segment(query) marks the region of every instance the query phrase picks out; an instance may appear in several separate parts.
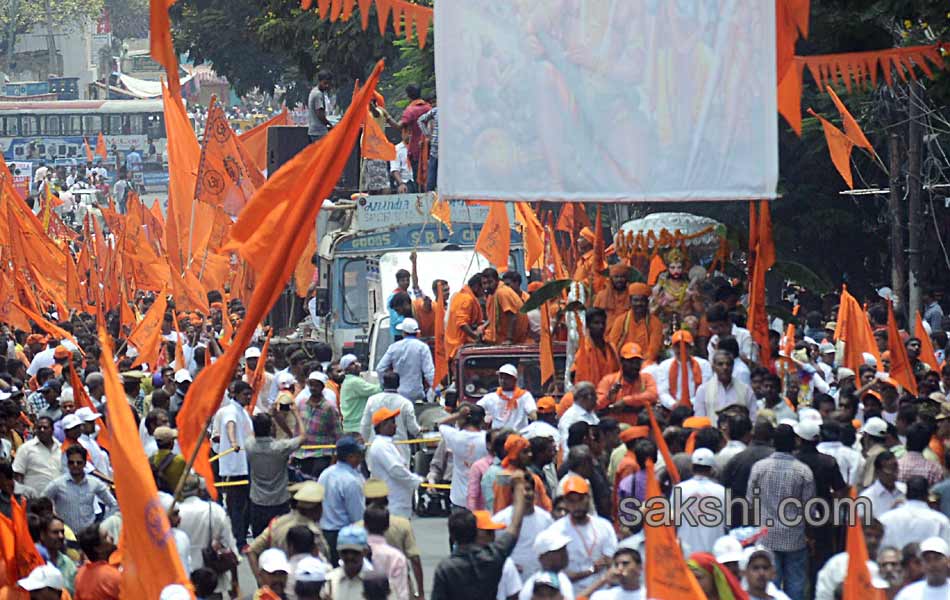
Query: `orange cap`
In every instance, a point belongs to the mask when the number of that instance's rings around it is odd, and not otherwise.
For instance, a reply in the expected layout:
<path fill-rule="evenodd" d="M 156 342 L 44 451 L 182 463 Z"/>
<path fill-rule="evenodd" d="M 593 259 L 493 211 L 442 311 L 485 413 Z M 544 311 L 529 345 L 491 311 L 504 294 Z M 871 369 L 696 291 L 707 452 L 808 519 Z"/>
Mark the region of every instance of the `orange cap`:
<path fill-rule="evenodd" d="M 39 344 L 47 344 L 47 338 L 45 335 L 37 334 L 30 334 L 26 339 L 26 345 Z"/>
<path fill-rule="evenodd" d="M 571 493 L 586 494 L 590 493 L 590 487 L 587 481 L 583 478 L 574 474 L 566 480 L 564 487 L 564 495 Z"/>
<path fill-rule="evenodd" d="M 700 429 L 707 428 L 712 426 L 711 420 L 707 417 L 703 416 L 693 416 L 683 420 L 683 427 L 689 429 Z"/>
<path fill-rule="evenodd" d="M 596 237 L 594 233 L 590 228 L 585 226 L 581 229 L 579 233 L 581 237 L 582 237 L 592 244 L 595 242 Z"/>
<path fill-rule="evenodd" d="M 482 530 L 499 530 L 507 528 L 505 524 L 493 521 L 490 513 L 485 510 L 472 511 L 474 516 L 475 516 L 477 529 Z"/>
<path fill-rule="evenodd" d="M 623 359 L 634 359 L 636 358 L 643 359 L 644 357 L 641 347 L 637 343 L 630 342 L 621 347 L 620 356 Z"/>
<path fill-rule="evenodd" d="M 637 282 L 629 285 L 628 288 L 628 293 L 632 296 L 650 296 L 652 293 L 652 288 L 648 284 L 641 282 Z"/>
<path fill-rule="evenodd" d="M 681 342 L 692 345 L 694 343 L 694 339 L 690 332 L 686 330 L 678 330 L 673 334 L 671 339 L 671 343 L 674 344 Z"/>
<path fill-rule="evenodd" d="M 556 412 L 556 402 L 552 397 L 548 396 L 544 396 L 537 401 L 536 405 L 537 413 L 542 414 L 547 414 Z"/>
<path fill-rule="evenodd" d="M 54 359 L 70 358 L 72 354 L 69 349 L 62 345 L 58 345 L 54 350 Z"/>
<path fill-rule="evenodd" d="M 626 443 L 638 439 L 647 437 L 649 433 L 649 427 L 644 425 L 642 426 L 632 426 L 621 432 L 620 437 L 621 442 Z"/>
<path fill-rule="evenodd" d="M 400 413 L 399 409 L 394 410 L 384 407 L 375 411 L 372 416 L 372 424 L 375 426 L 391 418 L 397 417 Z"/>

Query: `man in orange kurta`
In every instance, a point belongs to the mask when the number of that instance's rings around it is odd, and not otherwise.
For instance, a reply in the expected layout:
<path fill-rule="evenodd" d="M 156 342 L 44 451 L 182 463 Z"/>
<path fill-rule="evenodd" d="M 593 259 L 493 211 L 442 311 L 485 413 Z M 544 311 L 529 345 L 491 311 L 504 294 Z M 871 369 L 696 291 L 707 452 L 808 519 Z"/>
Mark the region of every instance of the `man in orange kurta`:
<path fill-rule="evenodd" d="M 593 246 L 595 241 L 595 234 L 589 227 L 585 227 L 580 230 L 576 245 L 577 251 L 579 256 L 576 263 L 573 277 L 574 281 L 582 282 L 586 282 L 591 275 L 590 271 L 593 265 L 595 259 L 593 250 Z"/>
<path fill-rule="evenodd" d="M 520 312 L 524 302 L 519 293 L 500 280 L 497 270 L 493 268 L 489 268 L 483 271 L 482 278 L 483 288 L 487 296 L 486 301 L 487 325 L 484 338 L 486 342 L 494 344 L 515 344 L 522 343 L 527 339 L 530 327 L 527 315 Z"/>
<path fill-rule="evenodd" d="M 448 321 L 446 329 L 446 353 L 448 358 L 454 358 L 459 348 L 463 345 L 480 341 L 484 331 L 482 322 L 484 317 L 478 299 L 482 292 L 482 275 L 479 273 L 470 278 L 466 285 L 452 297 L 449 304 Z"/>
<path fill-rule="evenodd" d="M 412 303 L 413 315 L 419 325 L 419 337 L 426 338 L 432 338 L 435 334 L 435 311 L 434 300 L 424 295 L 423 297 L 414 299 Z M 446 303 L 450 295 L 449 284 L 444 280 L 438 279 L 433 281 L 432 287 L 434 299 L 438 297 L 439 286 L 442 285 L 443 301 Z"/>
<path fill-rule="evenodd" d="M 586 311 L 585 319 L 587 331 L 587 335 L 580 341 L 573 366 L 574 372 L 573 382 L 588 381 L 597 385 L 605 375 L 618 371 L 620 367 L 620 361 L 616 349 L 605 338 L 607 314 L 602 308 L 593 308 Z"/>
<path fill-rule="evenodd" d="M 502 475 L 507 477 L 496 477 L 493 487 L 494 503 L 491 511 L 496 514 L 513 503 L 513 490 L 510 480 L 510 476 L 519 471 L 524 472 L 526 480 L 530 474 L 533 490 L 533 504 L 547 511 L 552 510 L 552 502 L 540 477 L 536 474 L 527 471 L 527 466 L 531 464 L 532 454 L 530 443 L 523 437 L 517 434 L 511 434 L 507 439 L 504 445 L 506 455 L 502 461 Z"/>
<path fill-rule="evenodd" d="M 605 309 L 607 316 L 607 328 L 611 326 L 615 320 L 625 315 L 630 305 L 628 290 L 628 279 L 629 267 L 623 263 L 612 265 L 609 270 L 610 284 L 595 295 L 593 304 L 595 308 Z"/>
<path fill-rule="evenodd" d="M 637 344 L 628 343 L 620 349 L 621 367 L 619 371 L 605 376 L 597 386 L 597 411 L 605 411 L 620 422 L 636 425 L 639 411 L 646 406 L 656 404 L 658 397 L 656 382 L 650 374 L 640 371 L 644 361 L 644 353 Z"/>
<path fill-rule="evenodd" d="M 630 285 L 628 289 L 630 296 L 630 309 L 621 317 L 615 320 L 608 329 L 606 339 L 617 348 L 621 348 L 628 343 L 637 344 L 643 350 L 644 360 L 648 363 L 656 362 L 663 343 L 663 324 L 660 319 L 649 313 L 649 298 L 652 291 L 648 284 L 638 282 Z"/>

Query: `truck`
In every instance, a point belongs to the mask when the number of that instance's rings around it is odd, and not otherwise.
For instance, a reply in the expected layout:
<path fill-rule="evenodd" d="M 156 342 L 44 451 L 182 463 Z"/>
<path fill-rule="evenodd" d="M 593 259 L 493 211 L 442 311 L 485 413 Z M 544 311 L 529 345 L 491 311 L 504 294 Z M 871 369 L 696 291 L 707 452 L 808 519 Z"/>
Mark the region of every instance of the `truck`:
<path fill-rule="evenodd" d="M 485 259 L 475 253 L 474 248 L 489 208 L 482 205 L 470 205 L 464 201 L 450 201 L 452 229 L 432 218 L 430 210 L 437 197 L 432 192 L 424 194 L 358 195 L 350 200 L 336 202 L 332 208 L 321 211 L 317 226 L 319 237 L 317 263 L 318 278 L 316 297 L 311 302 L 311 315 L 316 315 L 313 335 L 331 345 L 336 356 L 347 353 L 356 354 L 364 365 L 368 365 L 371 327 L 388 309 L 386 302 L 396 286 L 394 273 L 400 269 L 411 269 L 410 254 L 416 252 L 420 289 L 432 298 L 432 281 L 437 278 L 447 280 L 452 292 L 458 291 L 471 275 L 489 266 Z M 512 229 L 509 268 L 524 272 L 524 257 L 520 234 Z"/>

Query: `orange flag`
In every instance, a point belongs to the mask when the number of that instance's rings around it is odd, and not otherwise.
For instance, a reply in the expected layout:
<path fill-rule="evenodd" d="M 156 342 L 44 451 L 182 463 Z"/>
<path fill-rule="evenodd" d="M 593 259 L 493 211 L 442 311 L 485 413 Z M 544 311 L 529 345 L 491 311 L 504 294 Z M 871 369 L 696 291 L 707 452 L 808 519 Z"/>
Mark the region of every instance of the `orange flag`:
<path fill-rule="evenodd" d="M 846 541 L 846 552 L 848 556 L 848 567 L 842 590 L 842 600 L 885 600 L 884 591 L 873 587 L 867 564 L 869 557 L 860 519 L 856 513 L 850 516 L 854 522 L 848 525 Z M 856 498 L 855 488 L 851 487 L 850 494 L 852 500 Z"/>
<path fill-rule="evenodd" d="M 921 351 L 919 359 L 929 366 L 934 372 L 939 372 L 940 367 L 937 360 L 932 340 L 924 327 L 922 319 L 919 310 L 915 314 L 915 324 L 914 337 L 920 338 L 921 346 Z"/>
<path fill-rule="evenodd" d="M 364 121 L 364 126 L 361 147 L 361 154 L 362 158 L 375 160 L 392 161 L 396 159 L 396 153 L 395 146 L 389 142 L 384 132 L 377 122 L 368 111 Z"/>
<path fill-rule="evenodd" d="M 661 456 L 663 457 L 666 468 L 674 485 L 680 482 L 681 478 L 665 440 L 662 435 L 662 431 L 659 426 L 651 406 L 647 404 L 647 410 L 652 434 Z"/>
<path fill-rule="evenodd" d="M 774 364 L 771 359 L 768 335 L 768 321 L 765 308 L 766 304 L 765 274 L 775 264 L 775 253 L 769 202 L 760 200 L 757 211 L 755 202 L 750 202 L 750 240 L 754 240 L 755 244 L 753 251 L 755 258 L 750 279 L 750 292 L 748 314 L 748 325 L 754 341 L 758 347 L 760 363 L 765 364 L 771 371 Z"/>
<path fill-rule="evenodd" d="M 500 271 L 506 271 L 508 267 L 510 244 L 510 228 L 506 206 L 505 202 L 492 202 L 489 209 L 489 214 L 476 242 L 475 251 L 483 256 L 496 268 Z"/>
<path fill-rule="evenodd" d="M 660 274 L 668 269 L 658 251 L 653 257 L 650 262 L 647 283 L 651 286 L 655 285 Z"/>
<path fill-rule="evenodd" d="M 172 39 L 168 9 L 174 4 L 175 0 L 150 0 L 150 52 L 153 59 L 164 67 L 168 81 L 168 88 L 181 104 L 181 95 L 177 56 L 175 52 Z"/>
<path fill-rule="evenodd" d="M 584 208 L 583 204 L 570 202 L 563 205 L 555 228 L 558 231 L 566 232 L 575 235 L 584 227 L 591 227 L 591 223 Z"/>
<path fill-rule="evenodd" d="M 878 370 L 884 370 L 868 318 L 864 310 L 854 297 L 848 292 L 846 286 L 843 285 L 839 305 L 839 318 L 835 335 L 835 340 L 843 340 L 845 344 L 843 362 L 844 366 L 858 372 L 860 366 L 866 363 L 862 353 L 868 353 L 875 357 Z M 845 319 L 841 319 L 843 313 Z"/>
<path fill-rule="evenodd" d="M 644 561 L 646 596 L 650 598 L 685 600 L 705 600 L 706 596 L 686 562 L 679 545 L 675 530 L 669 523 L 668 504 L 661 502 L 652 504 L 651 500 L 662 497 L 662 493 L 655 475 L 653 461 L 648 459 L 646 467 L 646 511 L 644 515 L 645 551 Z"/>
<path fill-rule="evenodd" d="M 224 307 L 222 311 L 222 332 L 218 341 L 222 348 L 226 350 L 230 345 L 233 339 L 234 331 L 233 325 L 228 312 L 227 300 L 225 297 Z"/>
<path fill-rule="evenodd" d="M 183 335 L 181 332 L 176 312 L 173 309 L 172 313 L 173 325 L 176 335 L 175 340 L 175 354 L 174 358 L 176 370 L 186 368 L 188 368 L 184 357 L 183 348 Z"/>
<path fill-rule="evenodd" d="M 308 237 L 308 243 L 304 252 L 300 257 L 294 271 L 294 279 L 297 296 L 301 298 L 306 298 L 313 280 L 316 269 L 312 259 L 317 249 L 316 232 L 315 228 L 310 230 Z"/>
<path fill-rule="evenodd" d="M 201 371 L 189 391 L 179 416 L 179 441 L 184 455 L 188 456 L 197 451 L 194 469 L 210 483 L 214 481 L 208 457 L 210 446 L 204 432 L 217 409 L 257 326 L 279 297 L 307 243 L 305 232 L 312 228 L 322 203 L 314 200 L 328 197 L 339 179 L 358 136 L 360 127 L 383 66 L 380 60 L 365 86 L 354 95 L 351 105 L 342 119 L 319 143 L 310 145 L 285 164 L 257 191 L 232 228 L 229 246 L 254 266 L 258 279 L 244 319 L 237 331 L 233 343 L 222 356 Z M 217 496 L 212 485 L 208 491 Z"/>
<path fill-rule="evenodd" d="M 887 327 L 888 341 L 888 350 L 890 354 L 890 376 L 896 380 L 903 388 L 909 391 L 916 397 L 918 393 L 917 382 L 905 346 L 902 342 L 893 309 L 892 301 L 888 301 Z"/>
<path fill-rule="evenodd" d="M 266 366 L 273 329 L 269 329 L 265 341 L 261 349 L 261 355 L 258 360 L 256 367 L 250 378 L 250 384 L 252 388 L 252 398 L 247 409 L 248 414 L 253 414 L 259 395 L 266 380 Z"/>
<path fill-rule="evenodd" d="M 77 345 L 79 345 L 75 338 L 69 333 L 51 322 L 38 313 L 31 309 L 26 307 L 14 300 L 13 305 L 24 314 L 38 326 L 58 340 L 66 339 Z"/>
<path fill-rule="evenodd" d="M 545 302 L 540 306 L 541 327 L 539 345 L 541 380 L 542 388 L 552 383 L 556 375 L 555 363 L 553 353 L 553 339 L 551 329 L 551 320 L 549 303 Z"/>
<path fill-rule="evenodd" d="M 95 154 L 99 156 L 104 160 L 107 158 L 107 146 L 106 141 L 102 132 L 100 131 L 98 134 L 96 144 Z"/>
<path fill-rule="evenodd" d="M 117 499 L 123 518 L 121 545 L 123 550 L 120 596 L 124 598 L 158 598 L 165 586 L 176 583 L 187 584 L 189 580 L 182 566 L 166 513 L 159 498 L 153 474 L 139 436 L 139 431 L 125 396 L 113 356 L 111 338 L 100 328 L 99 336 L 102 349 L 101 362 L 105 393 L 110 408 L 109 415 L 110 432 L 113 440 L 111 456 Z"/>
<path fill-rule="evenodd" d="M 515 202 L 515 219 L 520 225 L 525 253 L 525 264 L 527 269 L 540 267 L 544 253 L 543 228 L 535 212 L 527 202 Z"/>
<path fill-rule="evenodd" d="M 24 499 L 22 503 L 15 498 L 11 498 L 11 516 L 8 520 L 4 515 L 0 514 L 0 547 L 4 548 L 4 563 L 7 582 L 13 585 L 18 579 L 25 578 L 35 568 L 44 564 L 44 560 L 37 550 L 29 532 Z M 12 555 L 5 554 L 12 549 Z"/>
<path fill-rule="evenodd" d="M 267 129 L 272 126 L 285 126 L 290 125 L 289 114 L 285 106 L 282 111 L 267 121 L 237 136 L 243 145 L 248 155 L 261 172 L 267 171 Z"/>
<path fill-rule="evenodd" d="M 180 101 L 174 97 L 169 89 L 163 86 L 163 100 L 165 125 L 167 140 L 169 180 L 167 214 L 165 232 L 165 245 L 171 266 L 180 272 L 184 271 L 191 256 L 184 256 L 188 251 L 191 228 L 192 205 L 196 186 L 196 171 L 200 158 L 200 147 L 191 124 Z M 161 3 L 166 0 L 152 0 L 153 11 L 156 3 Z"/>
<path fill-rule="evenodd" d="M 873 154 L 874 150 L 871 144 L 868 140 L 855 119 L 847 109 L 830 85 L 825 88 L 837 108 L 842 119 L 845 134 L 851 140 L 854 145 L 865 149 Z"/>
<path fill-rule="evenodd" d="M 809 113 L 819 119 L 824 131 L 831 158 L 834 165 L 847 184 L 849 188 L 853 189 L 853 178 L 851 170 L 850 158 L 852 149 L 855 144 L 848 136 L 828 121 L 815 113 L 809 108 Z"/>
<path fill-rule="evenodd" d="M 83 140 L 84 148 L 87 162 L 92 163 L 94 159 L 94 154 L 89 144 L 88 140 L 84 135 Z"/>
<path fill-rule="evenodd" d="M 445 313 L 446 313 L 444 293 L 443 287 L 440 285 L 436 295 L 436 300 L 433 307 L 434 315 L 434 364 L 435 372 L 434 379 L 435 385 L 440 385 L 449 372 L 448 362 L 445 339 Z"/>
<path fill-rule="evenodd" d="M 73 390 L 76 407 L 86 407 L 95 412 L 97 412 L 74 368 L 68 368 L 70 385 Z M 96 418 L 96 424 L 99 428 L 99 433 L 96 440 L 104 450 L 111 451 L 111 437 L 102 418 Z"/>
<path fill-rule="evenodd" d="M 231 128 L 219 103 L 213 97 L 208 110 L 194 198 L 215 206 L 221 206 L 230 216 L 236 216 L 253 195 L 257 188 L 263 185 L 264 177 L 245 153 L 241 144 Z"/>
<path fill-rule="evenodd" d="M 441 198 L 436 193 L 435 199 L 430 210 L 430 215 L 437 221 L 442 224 L 447 228 L 450 235 L 453 233 L 451 218 L 451 209 L 448 201 Z"/>
<path fill-rule="evenodd" d="M 163 342 L 162 333 L 162 326 L 167 307 L 167 292 L 163 290 L 156 297 L 153 303 L 142 319 L 129 335 L 127 340 L 130 345 L 134 346 L 139 353 L 132 366 L 136 367 L 144 363 L 148 364 L 152 368 L 157 365 L 158 356 Z"/>

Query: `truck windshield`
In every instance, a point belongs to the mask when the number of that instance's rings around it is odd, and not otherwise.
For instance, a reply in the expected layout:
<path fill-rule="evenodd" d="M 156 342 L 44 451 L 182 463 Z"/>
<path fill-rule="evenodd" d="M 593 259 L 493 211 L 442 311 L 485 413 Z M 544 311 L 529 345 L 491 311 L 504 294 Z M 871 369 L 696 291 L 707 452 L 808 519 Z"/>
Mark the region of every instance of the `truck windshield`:
<path fill-rule="evenodd" d="M 341 316 L 343 321 L 349 324 L 362 324 L 367 322 L 368 316 L 368 291 L 366 276 L 366 259 L 359 258 L 345 261 L 342 267 L 342 303 Z"/>
<path fill-rule="evenodd" d="M 462 384 L 466 396 L 470 398 L 480 398 L 485 394 L 495 390 L 498 386 L 497 369 L 508 362 L 516 365 L 518 370 L 518 385 L 522 388 L 528 390 L 536 398 L 545 395 L 541 387 L 540 358 L 536 355 L 529 355 L 517 357 L 502 355 L 486 355 L 466 358 L 463 365 Z M 555 381 L 563 381 L 565 356 L 555 354 Z"/>

